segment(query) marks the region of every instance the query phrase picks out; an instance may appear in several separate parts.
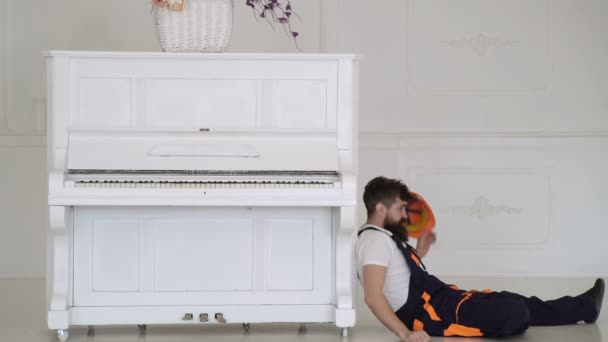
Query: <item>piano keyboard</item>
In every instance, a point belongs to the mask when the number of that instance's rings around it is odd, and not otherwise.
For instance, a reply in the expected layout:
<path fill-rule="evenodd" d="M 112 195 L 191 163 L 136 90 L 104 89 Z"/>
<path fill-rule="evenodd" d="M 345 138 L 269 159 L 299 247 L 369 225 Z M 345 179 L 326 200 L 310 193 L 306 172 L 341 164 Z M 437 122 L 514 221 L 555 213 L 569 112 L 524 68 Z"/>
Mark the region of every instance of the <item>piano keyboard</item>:
<path fill-rule="evenodd" d="M 139 182 L 135 181 L 76 181 L 74 187 L 81 188 L 170 188 L 189 189 L 193 188 L 212 189 L 304 189 L 334 188 L 334 182 L 273 182 L 269 181 L 263 182 L 216 182 L 210 181 L 206 182 L 202 181 L 182 182 L 158 181 L 143 181 Z"/>
<path fill-rule="evenodd" d="M 312 171 L 307 172 L 263 171 L 185 171 L 149 170 L 68 170 L 68 179 L 74 182 L 75 188 L 155 188 L 164 189 L 168 188 L 187 189 L 197 188 L 202 189 L 328 189 L 334 188 L 339 179 L 338 175 L 334 172 Z"/>

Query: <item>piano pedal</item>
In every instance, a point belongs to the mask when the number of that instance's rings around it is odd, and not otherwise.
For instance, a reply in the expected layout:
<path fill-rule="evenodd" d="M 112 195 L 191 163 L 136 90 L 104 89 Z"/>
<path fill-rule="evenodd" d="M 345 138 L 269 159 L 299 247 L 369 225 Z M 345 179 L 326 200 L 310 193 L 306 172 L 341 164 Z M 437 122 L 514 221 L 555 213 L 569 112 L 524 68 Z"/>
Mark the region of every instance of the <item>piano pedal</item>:
<path fill-rule="evenodd" d="M 216 313 L 215 315 L 215 319 L 220 323 L 226 323 L 226 319 L 224 318 L 223 313 Z"/>

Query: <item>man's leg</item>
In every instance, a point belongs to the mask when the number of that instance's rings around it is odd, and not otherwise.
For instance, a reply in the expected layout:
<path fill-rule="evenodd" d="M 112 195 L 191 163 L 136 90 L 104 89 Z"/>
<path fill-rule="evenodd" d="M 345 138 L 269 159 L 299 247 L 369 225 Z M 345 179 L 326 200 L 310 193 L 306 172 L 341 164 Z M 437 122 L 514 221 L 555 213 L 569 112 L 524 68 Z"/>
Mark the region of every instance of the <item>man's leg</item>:
<path fill-rule="evenodd" d="M 420 309 L 416 315 L 418 322 L 414 322 L 413 326 L 424 330 L 432 336 L 469 336 L 502 337 L 523 334 L 530 324 L 530 313 L 523 297 L 507 292 L 485 292 L 467 291 L 447 289 L 433 295 L 424 306 Z"/>
<path fill-rule="evenodd" d="M 522 296 L 526 303 L 530 311 L 531 317 L 531 325 L 538 326 L 550 326 L 572 324 L 582 321 L 589 323 L 594 323 L 597 319 L 600 312 L 604 294 L 604 281 L 601 279 L 597 279 L 594 285 L 594 287 L 582 294 L 575 297 L 565 296 L 554 300 L 544 301 L 536 297 L 527 298 Z"/>
<path fill-rule="evenodd" d="M 531 325 L 536 326 L 550 326 L 574 324 L 580 321 L 587 321 L 592 320 L 596 313 L 592 299 L 588 297 L 576 297 L 566 296 L 553 300 L 544 301 L 536 297 L 525 298 L 522 295 L 530 311 Z"/>
<path fill-rule="evenodd" d="M 457 324 L 478 328 L 483 332 L 485 337 L 504 337 L 522 334 L 526 331 L 530 324 L 530 311 L 523 297 L 507 292 L 493 292 L 489 293 L 475 292 L 467 300 L 462 302 L 457 312 Z"/>

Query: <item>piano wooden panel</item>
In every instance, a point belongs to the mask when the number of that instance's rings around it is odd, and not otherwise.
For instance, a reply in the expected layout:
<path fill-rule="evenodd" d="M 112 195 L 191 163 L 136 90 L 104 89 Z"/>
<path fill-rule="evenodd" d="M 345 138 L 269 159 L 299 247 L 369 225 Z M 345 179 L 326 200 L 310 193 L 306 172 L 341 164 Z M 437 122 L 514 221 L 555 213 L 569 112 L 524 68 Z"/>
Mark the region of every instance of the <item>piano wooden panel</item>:
<path fill-rule="evenodd" d="M 74 97 L 74 108 L 72 109 L 71 126 L 89 126 L 114 128 L 131 126 L 131 113 L 134 107 L 131 101 L 132 81 L 127 78 L 84 78 L 80 80 L 80 86 L 78 96 Z"/>
<path fill-rule="evenodd" d="M 68 169 L 123 170 L 253 170 L 334 171 L 339 167 L 336 155 L 336 138 L 330 133 L 280 133 L 242 132 L 238 134 L 230 132 L 150 132 L 134 130 L 120 133 L 99 131 L 71 132 L 68 165 Z"/>
<path fill-rule="evenodd" d="M 241 59 L 225 60 L 219 65 L 217 60 L 172 59 L 170 67 L 166 59 L 148 59 L 143 61 L 131 58 L 96 59 L 92 58 L 73 59 L 70 80 L 74 86 L 70 94 L 69 128 L 178 128 L 186 130 L 240 128 L 280 128 L 323 129 L 336 127 L 337 104 L 326 99 L 336 97 L 338 64 L 333 60 L 302 61 L 269 65 L 269 61 Z"/>
<path fill-rule="evenodd" d="M 137 88 L 135 96 L 144 98 L 134 100 L 139 102 L 145 107 L 128 114 L 132 121 L 128 127 L 171 128 L 185 128 L 189 127 L 195 130 L 202 128 L 224 129 L 229 128 L 256 128 L 257 102 L 263 100 L 258 98 L 258 88 L 259 82 L 255 80 L 218 80 L 196 79 L 149 79 L 141 81 L 141 86 Z"/>
<path fill-rule="evenodd" d="M 80 228 L 76 233 L 89 227 L 90 244 L 86 247 L 79 243 L 75 243 L 75 268 L 86 268 L 92 284 L 92 291 L 99 292 L 123 292 L 138 291 L 140 287 L 139 268 L 140 261 L 139 222 L 131 218 L 123 219 L 110 218 L 103 220 L 97 220 L 87 227 L 79 222 L 75 225 Z M 80 258 L 81 249 L 87 247 L 91 257 Z"/>
<path fill-rule="evenodd" d="M 74 234 L 74 306 L 205 305 L 298 304 L 331 304 L 332 275 L 331 212 L 329 208 L 161 208 L 79 207 L 75 209 Z"/>
<path fill-rule="evenodd" d="M 322 226 L 329 227 L 329 221 L 319 222 L 311 219 L 292 218 L 288 219 L 275 219 L 265 220 L 265 232 L 267 237 L 266 252 L 265 282 L 264 288 L 273 291 L 310 291 L 314 289 L 314 279 L 319 277 L 323 278 L 323 274 L 317 274 L 320 266 L 322 271 L 330 271 L 326 266 L 329 259 L 321 258 L 317 261 L 321 264 L 314 264 L 314 252 L 324 254 L 330 258 L 328 244 L 323 245 L 324 241 L 319 239 L 318 234 L 329 236 L 330 231 Z"/>

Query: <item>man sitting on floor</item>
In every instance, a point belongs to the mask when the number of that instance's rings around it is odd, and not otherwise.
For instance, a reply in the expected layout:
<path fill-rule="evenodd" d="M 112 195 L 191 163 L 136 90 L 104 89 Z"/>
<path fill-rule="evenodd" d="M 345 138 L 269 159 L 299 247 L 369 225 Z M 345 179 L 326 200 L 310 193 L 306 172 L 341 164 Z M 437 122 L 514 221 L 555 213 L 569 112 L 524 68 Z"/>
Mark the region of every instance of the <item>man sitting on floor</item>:
<path fill-rule="evenodd" d="M 406 204 L 411 197 L 408 187 L 398 180 L 378 176 L 366 185 L 363 197 L 368 216 L 367 223 L 360 228 L 356 248 L 356 259 L 358 275 L 364 289 L 365 301 L 375 316 L 403 341 L 421 342 L 430 341 L 430 336 L 468 336 L 500 337 L 523 334 L 530 325 L 559 325 L 572 324 L 582 321 L 593 324 L 599 317 L 605 286 L 603 279 L 597 279 L 593 288 L 575 297 L 566 296 L 555 300 L 544 301 L 536 297 L 526 297 L 512 292 L 472 291 L 459 290 L 456 286 L 446 284 L 427 272 L 421 260 L 435 241 L 435 233 L 428 232 L 419 237 L 416 249 L 407 244 L 407 233 L 403 227 L 407 219 Z"/>

